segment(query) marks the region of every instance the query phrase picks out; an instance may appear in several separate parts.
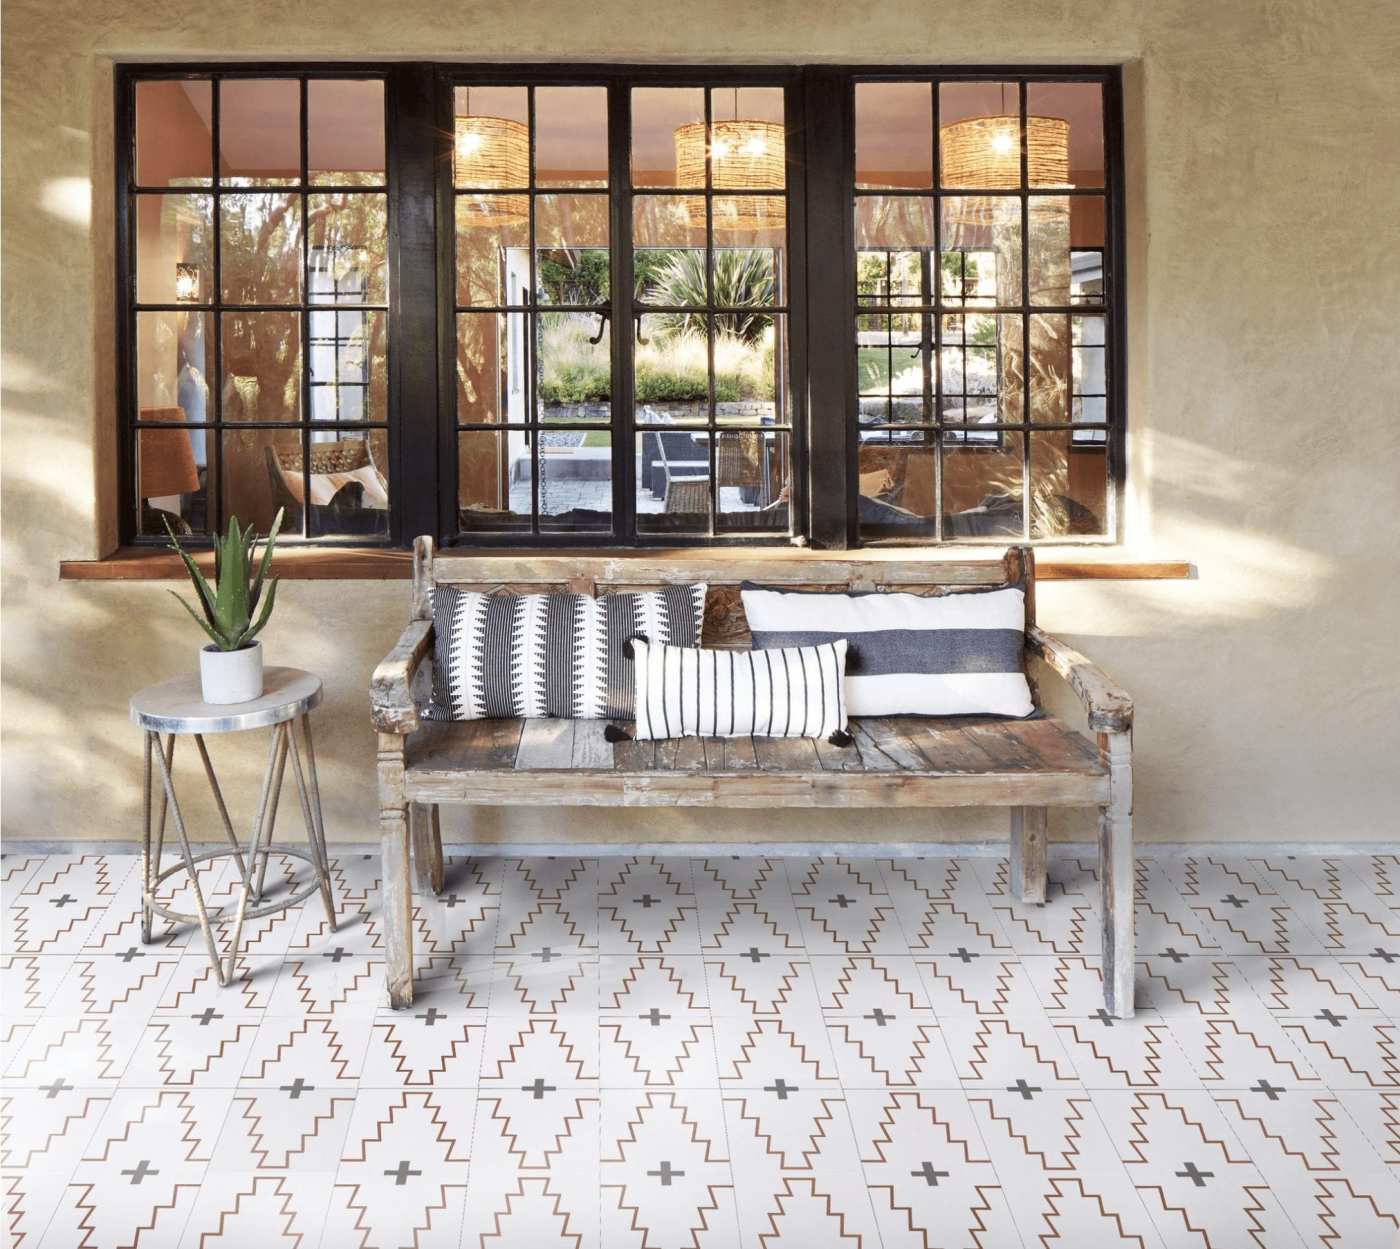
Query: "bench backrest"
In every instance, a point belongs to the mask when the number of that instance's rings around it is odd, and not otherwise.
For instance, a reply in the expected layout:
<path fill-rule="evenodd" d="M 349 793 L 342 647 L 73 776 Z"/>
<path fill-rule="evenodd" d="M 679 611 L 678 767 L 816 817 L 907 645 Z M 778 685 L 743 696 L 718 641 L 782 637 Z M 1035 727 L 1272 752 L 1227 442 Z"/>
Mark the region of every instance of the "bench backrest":
<path fill-rule="evenodd" d="M 790 548 L 708 548 L 559 552 L 435 552 L 431 538 L 419 538 L 414 545 L 414 617 L 431 618 L 431 589 L 438 584 L 489 592 L 537 593 L 564 590 L 589 594 L 654 589 L 667 584 L 708 583 L 704 636 L 706 647 L 747 647 L 750 639 L 739 596 L 742 582 L 810 589 L 894 591 L 933 596 L 1022 583 L 1026 592 L 1027 627 L 1035 622 L 1034 555 L 1030 547 L 1009 547 L 1001 557 L 958 558 L 930 557 L 893 547 L 836 552 Z"/>

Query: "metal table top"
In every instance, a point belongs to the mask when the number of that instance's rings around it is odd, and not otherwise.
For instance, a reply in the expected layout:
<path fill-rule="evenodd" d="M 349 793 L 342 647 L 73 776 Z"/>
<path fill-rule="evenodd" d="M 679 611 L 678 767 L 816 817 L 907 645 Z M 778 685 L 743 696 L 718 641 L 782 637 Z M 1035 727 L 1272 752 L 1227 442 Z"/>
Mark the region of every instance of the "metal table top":
<path fill-rule="evenodd" d="M 264 693 L 259 699 L 237 704 L 208 704 L 203 701 L 199 675 L 192 674 L 146 687 L 130 699 L 130 719 L 147 731 L 177 734 L 212 734 L 241 731 L 275 725 L 298 717 L 316 706 L 322 698 L 322 683 L 319 677 L 300 669 L 285 667 L 267 667 L 264 672 Z"/>

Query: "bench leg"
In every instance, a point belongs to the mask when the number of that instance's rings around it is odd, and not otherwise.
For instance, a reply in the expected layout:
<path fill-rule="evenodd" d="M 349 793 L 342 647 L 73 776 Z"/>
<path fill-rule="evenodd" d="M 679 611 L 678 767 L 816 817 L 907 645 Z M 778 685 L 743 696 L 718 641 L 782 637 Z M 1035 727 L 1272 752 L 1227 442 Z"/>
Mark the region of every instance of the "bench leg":
<path fill-rule="evenodd" d="M 411 1006 L 413 1001 L 412 903 L 408 806 L 381 807 L 382 878 L 383 918 L 385 933 L 387 988 L 391 1006 L 396 1009 Z"/>
<path fill-rule="evenodd" d="M 441 893 L 444 882 L 444 867 L 438 804 L 412 803 L 410 809 L 415 875 L 418 892 L 435 895 Z"/>
<path fill-rule="evenodd" d="M 1103 961 L 1106 1012 L 1124 1020 L 1134 1015 L 1135 936 L 1134 931 L 1135 878 L 1132 831 L 1131 744 L 1128 734 L 1100 734 L 1100 750 L 1110 769 L 1110 802 L 1100 809 L 1099 834 Z"/>
<path fill-rule="evenodd" d="M 1047 868 L 1047 807 L 1011 807 L 1010 872 L 1010 884 L 1015 895 L 1024 903 L 1044 904 L 1046 898 Z"/>

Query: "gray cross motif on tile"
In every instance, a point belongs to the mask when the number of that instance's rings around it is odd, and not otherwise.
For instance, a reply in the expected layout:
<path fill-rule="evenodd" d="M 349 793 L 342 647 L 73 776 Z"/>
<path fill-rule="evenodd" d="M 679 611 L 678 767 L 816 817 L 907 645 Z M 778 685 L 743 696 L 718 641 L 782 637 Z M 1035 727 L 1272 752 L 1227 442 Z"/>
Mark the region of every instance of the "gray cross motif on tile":
<path fill-rule="evenodd" d="M 648 891 L 641 897 L 633 900 L 645 909 L 650 909 L 651 906 L 660 902 L 660 900 L 651 896 Z"/>
<path fill-rule="evenodd" d="M 673 1178 L 686 1175 L 683 1170 L 674 1170 L 669 1160 L 661 1160 L 659 1170 L 649 1170 L 646 1175 L 659 1177 L 662 1186 L 670 1186 Z"/>
<path fill-rule="evenodd" d="M 1169 958 L 1175 963 L 1180 963 L 1184 961 L 1187 956 L 1179 952 L 1175 951 L 1174 947 L 1167 947 L 1163 952 L 1163 957 Z"/>
<path fill-rule="evenodd" d="M 124 963 L 128 963 L 134 958 L 141 957 L 145 957 L 145 952 L 140 950 L 133 946 L 119 956 Z"/>
<path fill-rule="evenodd" d="M 131 1185 L 139 1185 L 147 1176 L 160 1174 L 159 1170 L 150 1167 L 149 1160 L 143 1159 L 138 1162 L 136 1169 L 123 1169 L 119 1174 L 131 1176 Z"/>
<path fill-rule="evenodd" d="M 1206 1179 L 1214 1177 L 1214 1172 L 1200 1171 L 1195 1163 L 1189 1161 L 1184 1164 L 1184 1170 L 1174 1173 L 1177 1178 L 1189 1178 L 1197 1188 L 1204 1188 Z"/>
<path fill-rule="evenodd" d="M 394 1176 L 395 1186 L 405 1186 L 410 1176 L 421 1176 L 423 1171 L 412 1169 L 408 1160 L 401 1160 L 397 1168 L 383 1171 L 384 1176 Z"/>
<path fill-rule="evenodd" d="M 51 903 L 61 908 L 78 900 L 65 892 L 65 894 L 58 898 L 50 899 Z"/>
<path fill-rule="evenodd" d="M 343 959 L 348 956 L 348 951 L 341 947 L 337 947 L 332 951 L 323 953 L 322 956 L 329 959 L 334 963 L 338 964 Z"/>
<path fill-rule="evenodd" d="M 427 1012 L 419 1013 L 414 1017 L 425 1021 L 426 1025 L 432 1027 L 439 1020 L 448 1018 L 445 1014 L 438 1012 L 436 1007 L 432 1005 Z"/>
<path fill-rule="evenodd" d="M 1370 957 L 1381 959 L 1388 965 L 1394 962 L 1400 955 L 1391 952 L 1378 947 L 1370 953 Z"/>
<path fill-rule="evenodd" d="M 215 1019 L 223 1018 L 224 1016 L 220 1013 L 216 1012 L 212 1006 L 207 1006 L 201 1013 L 193 1014 L 189 1018 L 199 1021 L 200 1026 L 207 1026 Z"/>
<path fill-rule="evenodd" d="M 1266 1078 L 1261 1078 L 1256 1085 L 1248 1090 L 1265 1094 L 1270 1101 L 1276 1101 L 1281 1093 L 1288 1090 L 1283 1087 L 1274 1087 Z"/>
<path fill-rule="evenodd" d="M 1340 1027 L 1342 1022 L 1349 1016 L 1334 1014 L 1330 1008 L 1325 1008 L 1315 1016 L 1316 1019 L 1326 1021 L 1334 1027 Z"/>
<path fill-rule="evenodd" d="M 546 1092 L 557 1091 L 555 1086 L 546 1085 L 542 1077 L 536 1077 L 532 1084 L 520 1087 L 520 1091 L 532 1093 L 532 1100 L 542 1100 Z"/>
<path fill-rule="evenodd" d="M 1039 1086 L 1029 1086 L 1024 1078 L 1020 1078 L 1011 1086 L 1007 1086 L 1005 1091 L 1013 1092 L 1017 1092 L 1026 1100 L 1033 1100 L 1033 1094 L 1044 1090 Z"/>
<path fill-rule="evenodd" d="M 1095 1013 L 1094 1018 L 1098 1019 L 1106 1026 L 1113 1026 L 1114 1022 L 1114 1018 L 1108 1014 L 1105 1008 L 1101 1007 Z"/>
<path fill-rule="evenodd" d="M 450 893 L 439 897 L 438 902 L 449 909 L 454 908 L 457 904 L 462 904 L 465 900 L 454 893 Z"/>
<path fill-rule="evenodd" d="M 749 958 L 755 965 L 763 958 L 771 957 L 770 953 L 761 952 L 755 947 L 751 947 L 748 951 L 744 952 L 741 957 Z"/>
<path fill-rule="evenodd" d="M 777 1077 L 774 1085 L 764 1086 L 764 1091 L 774 1092 L 780 1100 L 786 1100 L 789 1093 L 800 1091 L 799 1086 L 792 1086 L 787 1084 L 784 1078 Z"/>
<path fill-rule="evenodd" d="M 884 1027 L 887 1022 L 895 1018 L 895 1016 L 886 1014 L 881 1007 L 876 1007 L 872 1012 L 865 1015 L 864 1018 L 874 1020 L 879 1027 Z"/>
<path fill-rule="evenodd" d="M 652 1007 L 649 1011 L 638 1015 L 638 1018 L 645 1020 L 653 1026 L 659 1026 L 660 1022 L 664 1020 L 668 1020 L 672 1017 L 667 1014 L 662 1014 L 657 1007 Z"/>
<path fill-rule="evenodd" d="M 909 1173 L 911 1177 L 923 1178 L 928 1186 L 936 1188 L 939 1179 L 948 1177 L 950 1173 L 946 1171 L 935 1170 L 931 1161 L 924 1161 L 918 1170 L 914 1170 Z"/>
<path fill-rule="evenodd" d="M 291 1085 L 283 1086 L 279 1086 L 279 1091 L 283 1091 L 288 1092 L 291 1099 L 297 1100 L 304 1091 L 314 1091 L 315 1086 L 306 1083 L 302 1077 L 297 1077 Z"/>
<path fill-rule="evenodd" d="M 968 951 L 965 947 L 960 947 L 952 953 L 951 957 L 955 957 L 966 964 L 970 963 L 973 958 L 980 957 L 978 953 Z"/>
<path fill-rule="evenodd" d="M 46 1092 L 46 1099 L 51 1100 L 56 1097 L 59 1093 L 66 1091 L 71 1091 L 75 1086 L 67 1084 L 62 1077 L 54 1079 L 52 1084 L 39 1086 L 40 1090 Z"/>
<path fill-rule="evenodd" d="M 856 901 L 847 897 L 843 893 L 839 893 L 836 897 L 829 899 L 829 902 L 838 905 L 843 911 L 848 906 L 853 904 Z"/>
<path fill-rule="evenodd" d="M 546 946 L 542 950 L 533 952 L 531 956 L 538 958 L 546 963 L 559 956 L 558 952 L 553 952 L 551 947 Z"/>
<path fill-rule="evenodd" d="M 1221 899 L 1221 903 L 1230 905 L 1237 909 L 1247 904 L 1248 900 L 1238 898 L 1232 893 Z"/>

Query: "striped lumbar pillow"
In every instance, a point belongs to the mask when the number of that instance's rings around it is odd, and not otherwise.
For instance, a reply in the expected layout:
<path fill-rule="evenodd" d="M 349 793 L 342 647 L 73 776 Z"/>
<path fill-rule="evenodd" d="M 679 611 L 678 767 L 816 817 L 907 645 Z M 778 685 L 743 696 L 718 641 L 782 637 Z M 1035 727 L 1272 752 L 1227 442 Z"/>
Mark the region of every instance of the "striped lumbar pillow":
<path fill-rule="evenodd" d="M 905 593 L 835 593 L 791 591 L 744 585 L 741 598 L 755 647 L 762 649 L 815 644 L 843 637 L 849 641 L 845 692 L 850 716 L 873 716 L 899 714 L 943 715 L 980 713 L 1022 717 L 1035 713 L 1023 666 L 1025 603 L 1020 587 L 926 597 Z"/>
<path fill-rule="evenodd" d="M 707 590 L 705 584 L 670 586 L 657 591 L 591 596 L 566 593 L 530 595 L 488 594 L 438 586 L 433 601 L 435 641 L 432 700 L 425 714 L 432 720 L 466 720 L 505 717 L 552 717 L 586 719 L 631 719 L 633 703 L 633 662 L 626 652 L 627 642 L 638 634 L 683 645 L 699 645 Z"/>
<path fill-rule="evenodd" d="M 724 651 L 672 646 L 637 638 L 634 642 L 637 740 L 687 736 L 715 736 L 830 737 L 844 733 L 846 718 L 843 690 L 846 650 L 844 639 L 819 645 L 756 651 Z"/>

